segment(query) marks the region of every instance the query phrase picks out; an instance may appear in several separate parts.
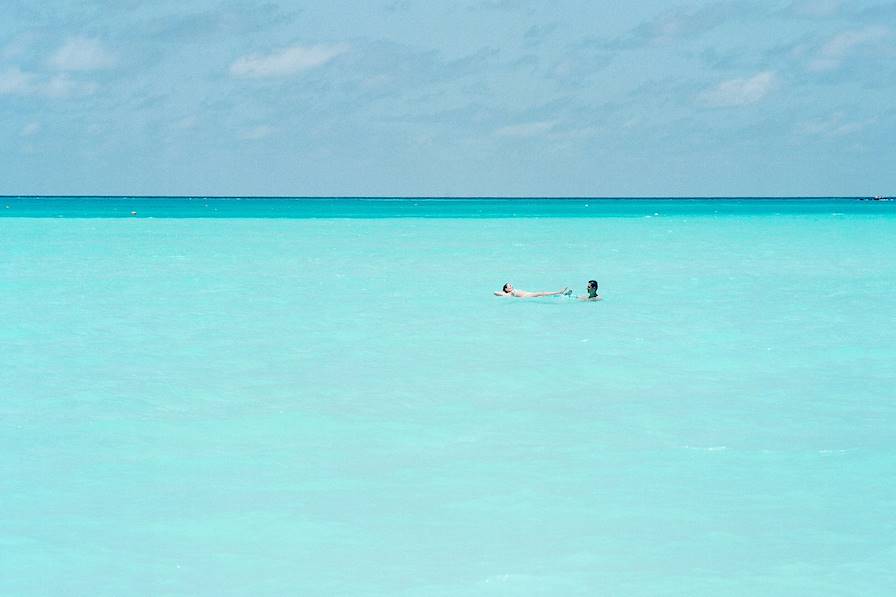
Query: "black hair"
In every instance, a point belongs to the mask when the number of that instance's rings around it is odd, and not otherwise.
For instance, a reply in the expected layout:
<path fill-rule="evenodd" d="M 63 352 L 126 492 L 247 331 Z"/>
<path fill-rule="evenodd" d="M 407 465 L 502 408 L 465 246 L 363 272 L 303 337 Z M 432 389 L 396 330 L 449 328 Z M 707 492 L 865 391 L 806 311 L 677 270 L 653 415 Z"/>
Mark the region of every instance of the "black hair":
<path fill-rule="evenodd" d="M 598 283 L 596 280 L 589 280 L 588 285 L 589 294 L 589 298 L 593 298 L 597 295 Z"/>
<path fill-rule="evenodd" d="M 508 282 L 507 284 L 506 282 L 502 288 L 502 291 L 506 293 L 507 291 L 507 285 L 508 287 L 511 283 Z"/>

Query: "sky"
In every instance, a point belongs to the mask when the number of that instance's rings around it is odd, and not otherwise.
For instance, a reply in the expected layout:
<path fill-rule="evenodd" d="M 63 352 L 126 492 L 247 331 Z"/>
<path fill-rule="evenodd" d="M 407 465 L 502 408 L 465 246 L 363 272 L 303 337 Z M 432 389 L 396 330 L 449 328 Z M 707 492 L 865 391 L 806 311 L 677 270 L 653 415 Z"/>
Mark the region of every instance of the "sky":
<path fill-rule="evenodd" d="M 450 2 L 405 0 L 305 2 L 226 0 L 3 0 L 0 16 L 0 194 L 300 196 L 814 196 L 896 194 L 896 1 L 789 0 L 736 2 L 458 0 Z"/>

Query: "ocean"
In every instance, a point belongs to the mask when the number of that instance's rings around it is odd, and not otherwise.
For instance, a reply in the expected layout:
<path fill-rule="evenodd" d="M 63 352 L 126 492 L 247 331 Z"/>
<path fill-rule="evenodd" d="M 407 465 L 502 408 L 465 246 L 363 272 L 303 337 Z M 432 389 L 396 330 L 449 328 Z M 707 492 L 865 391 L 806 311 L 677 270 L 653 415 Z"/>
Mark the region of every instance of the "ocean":
<path fill-rule="evenodd" d="M 896 204 L 850 198 L 754 199 L 472 199 L 50 198 L 2 197 L 0 209 L 0 595 L 298 595 L 419 596 L 554 595 L 695 596 L 892 595 L 896 586 Z M 580 295 L 589 279 L 599 280 L 602 302 L 583 302 L 564 297 L 513 299 L 493 296 L 506 281 L 528 291 L 571 289 Z"/>

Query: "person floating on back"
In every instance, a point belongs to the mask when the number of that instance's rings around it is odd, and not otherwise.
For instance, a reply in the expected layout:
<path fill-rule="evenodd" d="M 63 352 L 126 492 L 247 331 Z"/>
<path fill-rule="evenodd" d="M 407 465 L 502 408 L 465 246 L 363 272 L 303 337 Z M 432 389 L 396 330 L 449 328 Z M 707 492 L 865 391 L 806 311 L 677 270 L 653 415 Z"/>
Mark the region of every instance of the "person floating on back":
<path fill-rule="evenodd" d="M 587 287 L 588 295 L 581 295 L 577 297 L 578 300 L 585 301 L 598 301 L 603 299 L 597 292 L 598 288 L 598 282 L 595 280 L 589 280 Z"/>
<path fill-rule="evenodd" d="M 533 298 L 537 297 L 561 295 L 570 295 L 571 291 L 567 288 L 554 292 L 532 292 L 516 289 L 508 282 L 503 287 L 501 291 L 495 291 L 494 295 L 501 297 Z"/>

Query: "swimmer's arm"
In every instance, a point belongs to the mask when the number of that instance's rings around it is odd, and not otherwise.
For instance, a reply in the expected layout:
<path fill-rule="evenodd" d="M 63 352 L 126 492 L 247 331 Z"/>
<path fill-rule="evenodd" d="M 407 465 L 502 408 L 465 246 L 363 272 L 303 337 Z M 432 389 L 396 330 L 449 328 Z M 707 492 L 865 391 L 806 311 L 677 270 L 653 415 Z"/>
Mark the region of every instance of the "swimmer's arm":
<path fill-rule="evenodd" d="M 509 293 L 506 293 L 502 291 L 495 291 L 493 294 L 496 296 L 502 297 L 511 296 Z"/>

